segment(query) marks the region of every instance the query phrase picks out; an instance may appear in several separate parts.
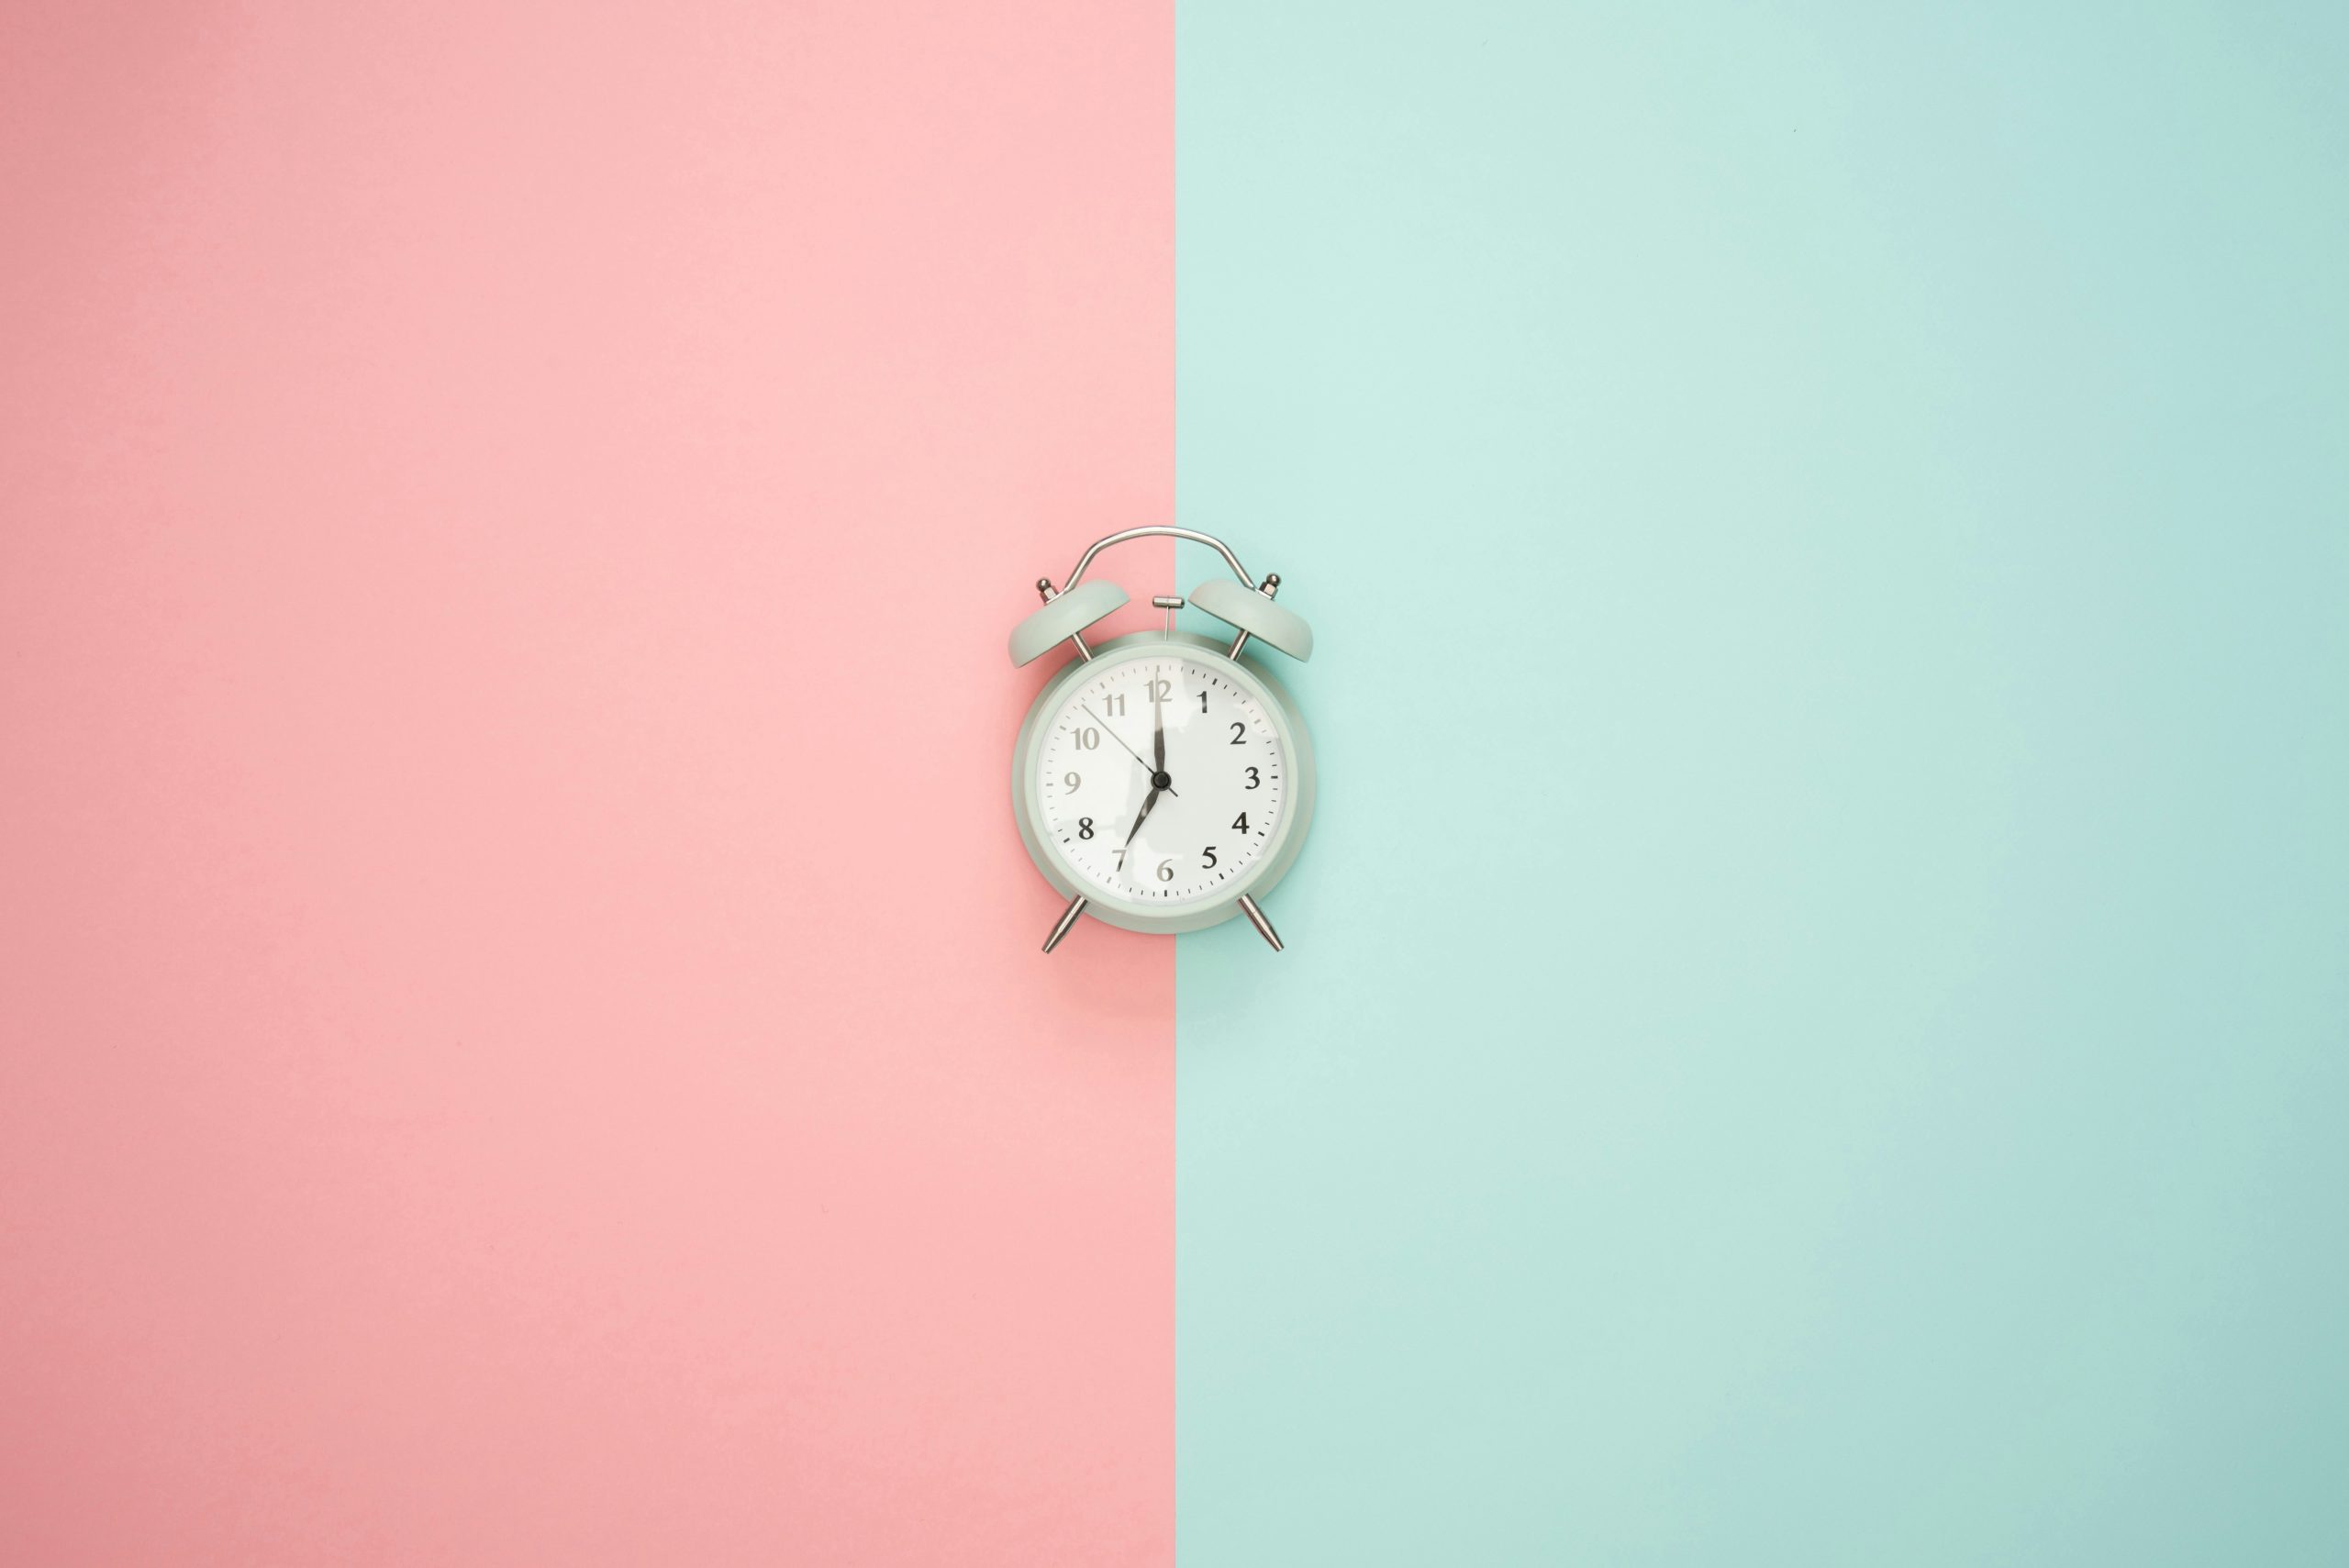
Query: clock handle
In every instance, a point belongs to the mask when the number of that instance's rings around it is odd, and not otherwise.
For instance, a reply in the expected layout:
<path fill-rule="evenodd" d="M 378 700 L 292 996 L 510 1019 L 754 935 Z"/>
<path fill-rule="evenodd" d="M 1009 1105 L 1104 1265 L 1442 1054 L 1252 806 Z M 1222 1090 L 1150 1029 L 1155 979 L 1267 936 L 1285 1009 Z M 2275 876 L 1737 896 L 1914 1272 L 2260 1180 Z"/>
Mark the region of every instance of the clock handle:
<path fill-rule="evenodd" d="M 1253 591 L 1257 586 L 1229 545 L 1215 537 L 1197 530 L 1172 526 L 1153 525 L 1122 530 L 1097 540 L 1086 549 L 1063 584 L 1062 590 L 1064 594 L 1079 583 L 1097 554 L 1108 548 L 1132 539 L 1148 537 L 1170 537 L 1205 545 L 1216 550 L 1243 585 Z"/>

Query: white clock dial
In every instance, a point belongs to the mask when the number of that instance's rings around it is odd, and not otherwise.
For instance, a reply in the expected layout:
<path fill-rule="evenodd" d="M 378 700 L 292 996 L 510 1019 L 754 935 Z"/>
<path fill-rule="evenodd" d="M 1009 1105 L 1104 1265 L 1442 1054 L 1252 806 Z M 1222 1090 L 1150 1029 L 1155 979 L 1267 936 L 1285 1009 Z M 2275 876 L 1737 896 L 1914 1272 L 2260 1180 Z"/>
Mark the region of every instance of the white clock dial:
<path fill-rule="evenodd" d="M 1273 846 L 1287 795 L 1287 759 L 1278 732 L 1262 702 L 1228 661 L 1175 655 L 1163 649 L 1096 660 L 1052 714 L 1036 758 L 1040 828 L 1085 889 L 1148 906 L 1174 908 L 1212 899 L 1233 889 Z"/>

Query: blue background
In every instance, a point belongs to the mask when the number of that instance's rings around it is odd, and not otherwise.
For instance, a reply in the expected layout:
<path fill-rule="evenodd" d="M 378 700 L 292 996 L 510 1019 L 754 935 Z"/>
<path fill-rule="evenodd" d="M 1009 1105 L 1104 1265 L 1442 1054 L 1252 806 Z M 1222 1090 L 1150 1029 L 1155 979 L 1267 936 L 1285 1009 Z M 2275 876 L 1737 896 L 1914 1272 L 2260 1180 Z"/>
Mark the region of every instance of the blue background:
<path fill-rule="evenodd" d="M 1179 13 L 1179 517 L 1230 538 L 1319 633 L 1311 665 L 1266 657 L 1304 702 L 1321 750 L 1322 812 L 1299 868 L 1267 904 L 1290 947 L 1276 958 L 1240 922 L 1179 940 L 1178 1551 L 1187 1568 L 1245 1563 L 2335 1563 L 2349 1560 L 2349 9 L 2311 6 L 1252 6 L 1185 0 Z"/>

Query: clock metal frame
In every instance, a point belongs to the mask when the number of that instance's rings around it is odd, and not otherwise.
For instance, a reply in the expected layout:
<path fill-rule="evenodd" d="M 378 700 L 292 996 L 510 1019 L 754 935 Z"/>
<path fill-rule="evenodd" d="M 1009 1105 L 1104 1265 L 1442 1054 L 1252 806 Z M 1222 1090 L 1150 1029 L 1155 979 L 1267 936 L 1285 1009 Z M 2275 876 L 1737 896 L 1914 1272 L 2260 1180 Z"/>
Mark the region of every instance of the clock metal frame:
<path fill-rule="evenodd" d="M 1116 532 L 1089 545 L 1059 590 L 1045 577 L 1035 583 L 1043 606 L 1019 622 L 1009 637 L 1009 654 L 1015 666 L 1025 666 L 1065 640 L 1077 655 L 1037 695 L 1014 745 L 1013 799 L 1021 838 L 1046 881 L 1070 900 L 1041 948 L 1049 954 L 1085 912 L 1121 929 L 1162 934 L 1206 929 L 1241 913 L 1276 952 L 1284 944 L 1255 898 L 1279 882 L 1301 849 L 1314 806 L 1315 770 L 1310 738 L 1297 706 L 1275 677 L 1241 656 L 1253 639 L 1302 661 L 1311 658 L 1314 637 L 1303 617 L 1275 601 L 1282 581 L 1276 573 L 1252 580 L 1229 544 L 1208 534 L 1169 525 L 1150 525 Z M 1047 722 L 1072 682 L 1080 680 L 1097 657 L 1084 631 L 1128 601 L 1114 584 L 1084 581 L 1085 572 L 1102 550 L 1145 537 L 1168 537 L 1210 547 L 1221 557 L 1239 584 L 1214 578 L 1193 592 L 1194 606 L 1236 628 L 1230 645 L 1173 628 L 1173 613 L 1186 602 L 1174 595 L 1153 596 L 1152 604 L 1168 612 L 1163 632 L 1130 634 L 1103 645 L 1102 655 L 1184 657 L 1196 651 L 1219 654 L 1241 683 L 1252 686 L 1281 740 L 1295 784 L 1295 807 L 1283 811 L 1281 827 L 1262 858 L 1229 889 L 1175 912 L 1086 887 L 1041 826 L 1044 815 L 1035 789 L 1035 758 Z"/>

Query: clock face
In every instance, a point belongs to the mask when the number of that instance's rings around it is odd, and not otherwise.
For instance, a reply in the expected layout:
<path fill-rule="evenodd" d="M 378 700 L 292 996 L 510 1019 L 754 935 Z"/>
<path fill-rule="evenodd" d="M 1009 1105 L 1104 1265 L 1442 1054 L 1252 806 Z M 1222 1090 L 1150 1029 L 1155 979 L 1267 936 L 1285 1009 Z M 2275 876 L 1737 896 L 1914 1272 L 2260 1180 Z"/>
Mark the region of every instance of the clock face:
<path fill-rule="evenodd" d="M 1288 758 L 1264 702 L 1231 662 L 1209 653 L 1196 657 L 1162 647 L 1096 659 L 1062 700 L 1035 754 L 1039 827 L 1085 891 L 1171 910 L 1233 893 L 1246 873 L 1260 863 L 1276 839 L 1287 794 Z"/>

